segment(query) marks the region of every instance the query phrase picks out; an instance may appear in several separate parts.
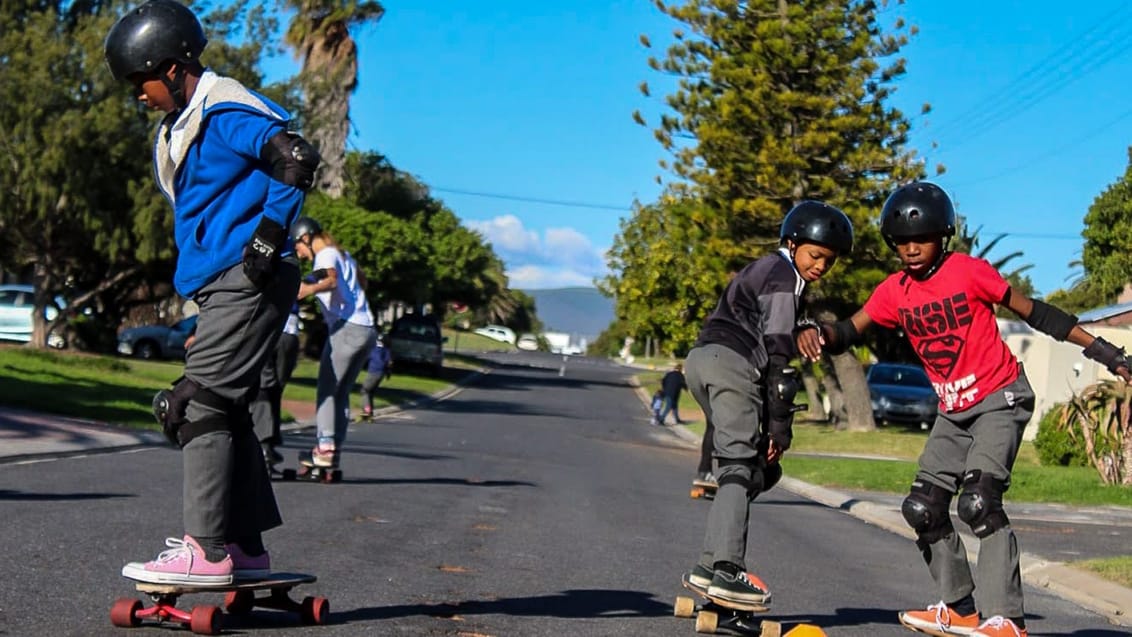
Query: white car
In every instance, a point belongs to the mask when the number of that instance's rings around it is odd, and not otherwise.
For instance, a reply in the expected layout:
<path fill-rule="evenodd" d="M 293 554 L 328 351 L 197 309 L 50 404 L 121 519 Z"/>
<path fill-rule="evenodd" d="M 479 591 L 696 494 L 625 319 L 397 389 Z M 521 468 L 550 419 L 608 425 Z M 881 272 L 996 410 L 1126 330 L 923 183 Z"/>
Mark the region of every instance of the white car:
<path fill-rule="evenodd" d="M 514 345 L 516 344 L 516 335 L 511 329 L 504 326 L 492 325 L 489 325 L 475 330 L 474 333 L 480 335 L 502 342 L 508 343 Z"/>
<path fill-rule="evenodd" d="M 523 334 L 517 341 L 516 346 L 518 349 L 526 351 L 537 351 L 539 348 L 538 338 L 532 334 Z"/>
<path fill-rule="evenodd" d="M 0 285 L 0 340 L 8 340 L 24 342 L 30 342 L 33 328 L 34 287 L 30 285 L 16 284 Z M 54 320 L 58 315 L 58 306 L 64 305 L 61 296 L 54 299 L 55 305 L 50 305 L 45 308 L 44 314 L 47 321 Z M 53 333 L 48 340 L 48 345 L 58 348 L 66 346 L 61 337 Z"/>

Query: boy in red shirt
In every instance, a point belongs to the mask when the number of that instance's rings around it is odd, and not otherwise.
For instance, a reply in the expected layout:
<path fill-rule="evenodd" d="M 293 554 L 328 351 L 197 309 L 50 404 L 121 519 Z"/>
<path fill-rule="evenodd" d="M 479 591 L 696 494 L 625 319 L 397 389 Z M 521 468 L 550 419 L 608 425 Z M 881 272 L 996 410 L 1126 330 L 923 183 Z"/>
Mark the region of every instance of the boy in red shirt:
<path fill-rule="evenodd" d="M 903 329 L 940 397 L 939 413 L 919 460 L 919 470 L 901 513 L 917 535 L 917 543 L 943 598 L 926 609 L 900 612 L 900 622 L 912 630 L 942 636 L 954 635 L 1026 637 L 1018 545 L 1002 503 L 1025 427 L 1034 410 L 1034 394 L 1020 364 L 1002 340 L 994 315 L 994 305 L 1006 306 L 1036 330 L 1083 347 L 1085 356 L 1098 362 L 1127 382 L 1132 380 L 1123 350 L 1077 326 L 1077 319 L 1059 309 L 1017 293 L 987 261 L 947 250 L 947 244 L 955 229 L 955 211 L 947 194 L 934 184 L 919 181 L 900 188 L 889 197 L 881 212 L 881 233 L 903 262 L 904 270 L 889 276 L 877 287 L 862 309 L 848 319 L 832 324 L 801 326 L 796 336 L 799 353 L 812 360 L 819 360 L 822 349 L 835 354 L 860 341 L 860 336 L 871 324 Z M 975 584 L 961 538 L 955 533 L 949 514 L 950 501 L 958 491 L 957 514 L 980 540 L 978 562 L 979 599 L 974 598 Z"/>

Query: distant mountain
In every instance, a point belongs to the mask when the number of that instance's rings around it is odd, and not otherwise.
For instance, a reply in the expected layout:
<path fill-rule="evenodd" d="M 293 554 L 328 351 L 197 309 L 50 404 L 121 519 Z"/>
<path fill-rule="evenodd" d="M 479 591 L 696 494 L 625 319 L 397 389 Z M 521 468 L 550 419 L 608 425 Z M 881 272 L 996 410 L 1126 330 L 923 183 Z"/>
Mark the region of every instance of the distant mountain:
<path fill-rule="evenodd" d="M 521 290 L 534 299 L 537 317 L 543 322 L 546 330 L 570 333 L 575 339 L 584 338 L 590 343 L 611 324 L 614 318 L 614 301 L 602 295 L 595 287 L 572 287 L 570 288 L 526 290 Z"/>

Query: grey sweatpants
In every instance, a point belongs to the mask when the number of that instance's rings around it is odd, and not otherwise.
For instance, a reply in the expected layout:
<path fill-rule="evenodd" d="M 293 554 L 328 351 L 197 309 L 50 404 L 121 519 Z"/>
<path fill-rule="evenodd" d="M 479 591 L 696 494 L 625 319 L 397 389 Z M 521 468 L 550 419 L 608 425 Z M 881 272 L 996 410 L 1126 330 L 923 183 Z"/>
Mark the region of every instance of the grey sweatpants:
<path fill-rule="evenodd" d="M 700 563 L 708 567 L 719 561 L 727 561 L 745 568 L 750 498 L 744 484 L 761 483 L 765 460 L 757 450 L 763 406 L 759 371 L 743 356 L 722 345 L 709 344 L 691 349 L 685 361 L 686 380 L 690 391 L 703 411 L 713 433 L 714 457 L 718 466 L 715 474 L 720 485 L 710 509 Z"/>
<path fill-rule="evenodd" d="M 333 440 L 340 453 L 347 432 L 349 400 L 353 385 L 377 339 L 375 328 L 342 321 L 332 327 L 322 353 L 317 384 L 317 410 L 316 414 L 317 434 L 320 441 Z"/>
<path fill-rule="evenodd" d="M 917 477 L 954 493 L 958 491 L 964 474 L 972 470 L 979 470 L 1009 484 L 1014 463 L 1018 453 L 1024 429 L 1034 410 L 1035 396 L 1020 364 L 1019 377 L 1012 383 L 988 396 L 971 408 L 958 413 L 938 415 L 920 458 Z M 981 616 L 1022 617 L 1024 612 L 1017 540 L 1009 525 L 980 540 L 977 567 L 978 590 L 972 575 L 963 541 L 955 532 L 930 545 L 923 555 L 931 575 L 939 587 L 942 600 L 949 603 L 974 593 Z"/>
<path fill-rule="evenodd" d="M 275 278 L 263 292 L 254 287 L 244 274 L 240 265 L 234 266 L 199 291 L 194 298 L 199 307 L 196 338 L 186 355 L 185 376 L 221 397 L 235 401 L 236 407 L 226 412 L 190 399 L 185 420 L 190 423 L 219 414 L 228 419 L 229 430 L 208 432 L 193 439 L 183 449 L 183 512 L 185 533 L 198 539 L 234 541 L 255 535 L 282 524 L 260 447 L 252 428 L 247 405 L 258 388 L 261 371 L 268 357 L 274 355 L 274 347 L 299 287 L 299 270 L 294 259 L 285 259 Z"/>

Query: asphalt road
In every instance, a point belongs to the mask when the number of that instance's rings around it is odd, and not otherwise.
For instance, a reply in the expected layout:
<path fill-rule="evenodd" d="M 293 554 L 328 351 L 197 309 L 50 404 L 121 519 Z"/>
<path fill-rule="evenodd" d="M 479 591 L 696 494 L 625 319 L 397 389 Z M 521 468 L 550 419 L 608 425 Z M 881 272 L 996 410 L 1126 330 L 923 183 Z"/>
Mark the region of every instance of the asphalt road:
<path fill-rule="evenodd" d="M 631 372 L 607 363 L 523 353 L 496 356 L 502 364 L 447 400 L 354 427 L 347 443 L 343 484 L 275 483 L 286 525 L 266 535 L 276 569 L 316 573 L 320 580 L 295 592 L 329 597 L 332 616 L 330 625 L 306 628 L 271 610 L 227 623 L 234 634 L 386 635 L 520 636 L 692 635 L 693 621 L 671 617 L 680 576 L 697 559 L 708 504 L 686 497 L 696 455 L 664 430 L 649 425 L 647 412 L 627 382 Z M 180 535 L 180 459 L 175 449 L 147 449 L 0 467 L 0 635 L 131 635 L 110 625 L 107 614 L 116 597 L 133 595 L 132 585 L 118 574 L 124 562 L 152 558 L 163 546 L 163 537 Z M 912 542 L 835 510 L 776 489 L 752 507 L 750 565 L 774 590 L 773 620 L 819 624 L 830 636 L 911 635 L 896 623 L 896 611 L 936 602 L 928 575 Z M 1036 589 L 1026 589 L 1031 634 L 1085 637 L 1129 635 L 1095 614 Z M 308 435 L 288 438 L 288 457 L 312 443 Z M 198 595 L 185 602 L 220 603 L 219 595 Z M 160 628 L 143 628 L 131 634 L 163 634 Z"/>

